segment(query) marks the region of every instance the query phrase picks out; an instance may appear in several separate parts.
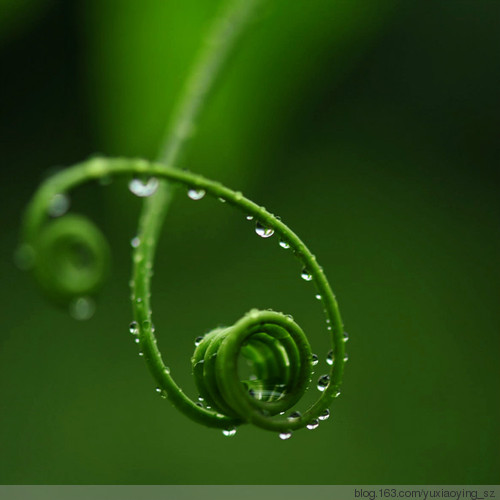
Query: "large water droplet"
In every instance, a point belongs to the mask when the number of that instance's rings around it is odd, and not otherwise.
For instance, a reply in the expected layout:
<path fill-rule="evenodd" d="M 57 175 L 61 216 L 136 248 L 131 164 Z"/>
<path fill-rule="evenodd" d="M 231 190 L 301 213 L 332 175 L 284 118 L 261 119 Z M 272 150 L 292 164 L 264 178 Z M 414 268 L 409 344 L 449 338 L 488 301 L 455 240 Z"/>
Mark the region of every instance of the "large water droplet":
<path fill-rule="evenodd" d="M 308 269 L 304 268 L 301 273 L 301 278 L 305 280 L 306 281 L 310 281 L 312 280 L 312 276 Z"/>
<path fill-rule="evenodd" d="M 299 419 L 301 417 L 301 413 L 299 411 L 295 411 L 289 415 L 288 420 L 292 420 L 291 421 Z"/>
<path fill-rule="evenodd" d="M 133 335 L 137 335 L 138 333 L 138 324 L 136 321 L 132 321 L 129 326 L 129 332 Z"/>
<path fill-rule="evenodd" d="M 246 220 L 250 221 L 253 220 L 254 217 L 251 215 L 247 215 L 246 218 Z"/>
<path fill-rule="evenodd" d="M 274 234 L 274 230 L 272 228 L 268 228 L 264 226 L 259 222 L 257 222 L 255 227 L 255 231 L 260 237 L 267 238 L 273 235 Z"/>
<path fill-rule="evenodd" d="M 319 360 L 317 355 L 316 354 L 312 354 L 311 357 L 311 364 L 314 366 L 318 364 Z"/>
<path fill-rule="evenodd" d="M 203 340 L 204 337 L 203 336 L 199 336 L 195 338 L 194 342 L 195 346 L 199 346 Z"/>
<path fill-rule="evenodd" d="M 316 419 L 315 419 L 310 422 L 310 423 L 306 425 L 306 428 L 310 430 L 314 430 L 318 428 L 319 426 L 319 421 Z"/>
<path fill-rule="evenodd" d="M 229 429 L 224 429 L 222 432 L 224 436 L 230 437 L 235 435 L 237 431 L 236 428 L 227 428 Z"/>
<path fill-rule="evenodd" d="M 327 354 L 326 361 L 328 365 L 333 365 L 334 361 L 334 357 L 333 350 L 330 350 Z"/>
<path fill-rule="evenodd" d="M 280 240 L 279 243 L 279 245 L 281 248 L 288 249 L 290 248 L 290 244 L 287 242 L 283 240 Z"/>
<path fill-rule="evenodd" d="M 327 420 L 330 416 L 330 412 L 327 408 L 324 412 L 319 415 L 319 420 L 323 421 Z"/>
<path fill-rule="evenodd" d="M 280 433 L 279 434 L 279 438 L 282 440 L 286 440 L 290 438 L 291 438 L 292 434 L 291 432 L 282 432 Z"/>
<path fill-rule="evenodd" d="M 330 377 L 327 375 L 323 375 L 319 377 L 317 385 L 317 389 L 320 391 L 324 391 L 328 386 L 330 381 Z"/>
<path fill-rule="evenodd" d="M 151 177 L 146 181 L 136 178 L 132 179 L 129 183 L 129 188 L 132 193 L 139 197 L 148 197 L 154 194 L 158 188 L 159 182 L 157 178 Z"/>
<path fill-rule="evenodd" d="M 95 311 L 95 303 L 93 299 L 89 297 L 80 297 L 75 299 L 71 302 L 69 307 L 70 313 L 73 318 L 77 320 L 86 320 L 90 319 L 93 315 Z"/>
<path fill-rule="evenodd" d="M 131 241 L 131 245 L 133 248 L 137 248 L 140 244 L 140 238 L 136 236 Z"/>
<path fill-rule="evenodd" d="M 58 193 L 54 195 L 50 201 L 48 208 L 48 212 L 51 217 L 59 217 L 63 215 L 68 211 L 70 204 L 70 198 L 65 194 Z"/>
<path fill-rule="evenodd" d="M 319 294 L 316 294 L 315 297 L 317 300 L 321 300 L 322 298 L 323 297 Z"/>
<path fill-rule="evenodd" d="M 206 191 L 202 189 L 198 189 L 192 188 L 187 191 L 187 193 L 188 197 L 193 200 L 198 201 L 196 200 L 200 200 L 205 196 L 206 192 Z"/>

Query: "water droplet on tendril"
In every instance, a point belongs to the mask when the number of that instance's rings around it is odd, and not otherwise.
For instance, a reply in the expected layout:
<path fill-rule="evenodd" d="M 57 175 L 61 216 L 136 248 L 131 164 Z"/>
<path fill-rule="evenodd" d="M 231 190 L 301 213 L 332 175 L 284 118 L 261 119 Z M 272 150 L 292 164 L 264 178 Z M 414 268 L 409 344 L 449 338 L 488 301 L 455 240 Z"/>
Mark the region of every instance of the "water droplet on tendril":
<path fill-rule="evenodd" d="M 306 425 L 306 428 L 310 430 L 314 430 L 318 428 L 319 426 L 319 421 L 316 419 L 315 419 L 310 422 L 310 423 Z"/>
<path fill-rule="evenodd" d="M 330 412 L 327 408 L 324 412 L 319 415 L 318 419 L 322 421 L 323 421 L 327 420 L 330 416 Z"/>
<path fill-rule="evenodd" d="M 132 179 L 129 184 L 129 188 L 132 193 L 139 197 L 148 197 L 154 194 L 158 188 L 159 182 L 157 178 L 153 177 L 144 182 L 143 180 L 136 178 Z"/>
<path fill-rule="evenodd" d="M 137 337 L 136 339 L 135 337 L 135 341 L 134 339 L 135 343 L 140 343 L 140 339 Z"/>
<path fill-rule="evenodd" d="M 312 276 L 309 271 L 305 268 L 304 268 L 301 273 L 301 278 L 306 281 L 310 281 L 312 280 Z"/>
<path fill-rule="evenodd" d="M 203 340 L 204 337 L 202 336 L 198 336 L 200 337 L 196 337 L 194 341 L 195 346 L 199 346 Z"/>
<path fill-rule="evenodd" d="M 226 203 L 227 200 L 226 199 L 222 197 L 218 197 L 219 202 L 224 203 Z"/>
<path fill-rule="evenodd" d="M 70 304 L 69 308 L 71 316 L 75 319 L 81 321 L 90 319 L 93 315 L 95 311 L 95 303 L 93 299 L 89 297 L 80 297 L 73 300 Z"/>
<path fill-rule="evenodd" d="M 344 332 L 343 335 L 344 342 L 347 342 L 349 340 L 349 336 L 347 332 Z"/>
<path fill-rule="evenodd" d="M 347 362 L 349 358 L 348 354 L 346 353 L 344 353 L 344 359 L 343 357 L 344 362 Z"/>
<path fill-rule="evenodd" d="M 54 195 L 50 201 L 48 208 L 48 212 L 51 217 L 59 217 L 63 215 L 68 211 L 70 204 L 70 198 L 65 194 L 60 193 Z"/>
<path fill-rule="evenodd" d="M 317 385 L 317 389 L 320 391 L 324 391 L 328 386 L 330 381 L 330 377 L 327 375 L 323 375 L 319 377 Z"/>
<path fill-rule="evenodd" d="M 131 241 L 131 245 L 133 248 L 137 248 L 140 244 L 140 238 L 136 236 Z"/>
<path fill-rule="evenodd" d="M 284 249 L 288 249 L 290 248 L 290 244 L 287 242 L 283 240 L 280 240 L 279 242 L 279 246 Z"/>
<path fill-rule="evenodd" d="M 156 387 L 155 391 L 158 393 L 161 393 L 162 391 L 162 389 L 160 387 Z"/>
<path fill-rule="evenodd" d="M 328 365 L 333 365 L 334 361 L 334 357 L 333 350 L 330 350 L 327 354 L 326 361 Z"/>
<path fill-rule="evenodd" d="M 235 428 L 227 428 L 229 429 L 224 429 L 222 432 L 224 436 L 230 437 L 235 435 L 237 431 Z"/>
<path fill-rule="evenodd" d="M 138 333 L 138 324 L 136 321 L 132 321 L 129 326 L 129 332 L 134 335 L 137 335 Z"/>
<path fill-rule="evenodd" d="M 317 300 L 321 300 L 322 298 L 323 297 L 319 294 L 316 294 L 315 297 Z"/>
<path fill-rule="evenodd" d="M 313 366 L 317 365 L 319 360 L 317 355 L 316 354 L 312 354 L 311 357 L 311 363 Z"/>
<path fill-rule="evenodd" d="M 301 417 L 301 413 L 299 411 L 295 411 L 289 415 L 288 420 L 292 420 L 291 421 L 299 419 Z"/>
<path fill-rule="evenodd" d="M 144 353 L 141 351 L 139 351 L 138 355 L 142 357 L 143 355 L 144 357 Z"/>
<path fill-rule="evenodd" d="M 188 197 L 192 200 L 196 200 L 194 201 L 200 200 L 204 197 L 206 193 L 205 190 L 201 189 L 196 189 L 192 188 L 187 191 L 187 193 Z"/>
<path fill-rule="evenodd" d="M 250 221 L 253 220 L 254 217 L 251 215 L 247 215 L 246 218 L 246 220 Z"/>
<path fill-rule="evenodd" d="M 257 222 L 255 228 L 255 230 L 256 234 L 263 238 L 267 238 L 273 235 L 274 234 L 274 230 L 272 228 L 268 228 L 264 226 L 259 222 Z"/>
<path fill-rule="evenodd" d="M 282 440 L 286 440 L 290 438 L 291 438 L 292 434 L 291 432 L 282 432 L 280 433 L 279 434 L 279 438 Z"/>

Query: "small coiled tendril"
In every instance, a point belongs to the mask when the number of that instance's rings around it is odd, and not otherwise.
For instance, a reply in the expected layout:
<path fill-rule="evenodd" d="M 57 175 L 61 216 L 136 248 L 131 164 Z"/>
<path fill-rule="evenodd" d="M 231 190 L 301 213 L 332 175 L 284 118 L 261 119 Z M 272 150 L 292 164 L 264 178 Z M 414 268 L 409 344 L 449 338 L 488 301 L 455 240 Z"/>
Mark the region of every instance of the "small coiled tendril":
<path fill-rule="evenodd" d="M 229 436 L 239 424 L 250 423 L 265 429 L 279 432 L 284 439 L 294 430 L 306 427 L 313 429 L 339 392 L 345 359 L 343 326 L 335 298 L 321 267 L 299 237 L 279 219 L 262 207 L 219 183 L 190 172 L 140 160 L 117 158 L 94 158 L 59 173 L 46 181 L 35 194 L 27 209 L 23 231 L 23 253 L 31 255 L 31 266 L 44 290 L 58 302 L 66 303 L 78 297 L 94 294 L 104 279 L 109 252 L 105 238 L 97 228 L 85 218 L 72 214 L 50 220 L 50 205 L 55 196 L 69 191 L 84 182 L 116 176 L 162 179 L 174 184 L 184 184 L 193 199 L 200 199 L 206 193 L 240 210 L 256 222 L 257 232 L 263 236 L 275 234 L 284 248 L 290 248 L 301 263 L 302 277 L 314 284 L 317 296 L 323 301 L 331 344 L 331 360 L 329 373 L 321 376 L 317 386 L 322 392 L 317 401 L 305 412 L 287 417 L 282 415 L 300 400 L 310 382 L 312 367 L 315 362 L 307 338 L 292 317 L 279 312 L 251 310 L 230 327 L 216 329 L 199 339 L 192 360 L 194 377 L 201 397 L 206 402 L 206 408 L 188 397 L 176 384 L 158 349 L 150 309 L 149 275 L 133 282 L 134 321 L 130 327 L 161 393 L 169 398 L 176 407 L 192 419 L 207 426 L 224 429 Z M 145 241 L 134 253 L 135 276 L 141 278 L 141 266 L 152 243 Z M 242 371 L 243 361 L 251 366 L 251 373 Z"/>

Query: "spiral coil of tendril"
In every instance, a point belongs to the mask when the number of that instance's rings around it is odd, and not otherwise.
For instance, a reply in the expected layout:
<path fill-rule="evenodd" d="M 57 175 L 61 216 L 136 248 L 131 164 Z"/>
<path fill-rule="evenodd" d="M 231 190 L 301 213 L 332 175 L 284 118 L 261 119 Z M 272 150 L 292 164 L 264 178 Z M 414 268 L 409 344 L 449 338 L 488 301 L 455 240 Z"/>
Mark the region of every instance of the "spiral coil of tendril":
<path fill-rule="evenodd" d="M 206 193 L 242 211 L 257 223 L 257 232 L 267 231 L 266 236 L 276 233 L 282 245 L 291 249 L 302 264 L 302 277 L 313 283 L 323 303 L 330 337 L 332 362 L 329 373 L 320 377 L 321 396 L 308 410 L 291 418 L 282 415 L 301 399 L 311 380 L 312 367 L 315 362 L 306 336 L 292 317 L 279 312 L 252 310 L 230 327 L 216 329 L 198 340 L 192 359 L 194 379 L 206 407 L 189 398 L 175 383 L 158 349 L 150 308 L 150 269 L 141 275 L 148 247 L 134 255 L 134 264 L 138 269 L 133 287 L 134 321 L 130 327 L 162 395 L 166 396 L 181 411 L 194 420 L 207 426 L 224 429 L 229 436 L 239 424 L 250 423 L 267 430 L 278 431 L 285 440 L 293 430 L 305 427 L 315 428 L 318 418 L 325 418 L 332 400 L 338 396 L 344 365 L 344 331 L 337 304 L 323 271 L 302 241 L 279 219 L 241 194 L 193 173 L 141 160 L 94 158 L 56 174 L 42 185 L 29 204 L 24 222 L 24 252 L 32 255 L 31 266 L 44 290 L 58 302 L 68 302 L 84 295 L 92 295 L 103 281 L 108 257 L 108 246 L 101 232 L 84 217 L 70 214 L 51 221 L 48 216 L 51 201 L 55 196 L 69 191 L 84 182 L 112 176 L 146 176 L 152 179 L 165 179 L 171 183 L 182 184 L 199 200 Z M 252 375 L 241 373 L 241 359 L 252 366 Z"/>

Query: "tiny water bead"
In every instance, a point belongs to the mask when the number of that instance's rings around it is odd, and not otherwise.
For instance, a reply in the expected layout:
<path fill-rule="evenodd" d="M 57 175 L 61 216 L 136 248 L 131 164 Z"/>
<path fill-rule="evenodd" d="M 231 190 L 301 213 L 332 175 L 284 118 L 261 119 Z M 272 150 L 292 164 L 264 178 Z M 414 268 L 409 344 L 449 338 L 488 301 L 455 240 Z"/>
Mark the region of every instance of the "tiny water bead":
<path fill-rule="evenodd" d="M 236 428 L 228 428 L 223 430 L 222 433 L 224 436 L 231 437 L 235 435 L 237 431 Z"/>
<path fill-rule="evenodd" d="M 137 237 L 132 238 L 130 243 L 133 248 L 137 248 L 140 244 L 140 238 L 136 236 Z"/>
<path fill-rule="evenodd" d="M 279 438 L 282 440 L 287 440 L 291 438 L 292 434 L 291 432 L 283 432 L 279 433 Z"/>
<path fill-rule="evenodd" d="M 129 332 L 133 335 L 137 335 L 138 333 L 138 324 L 136 321 L 132 321 L 129 326 Z"/>
<path fill-rule="evenodd" d="M 159 183 L 158 178 L 152 177 L 146 181 L 136 178 L 132 179 L 129 183 L 129 190 L 135 195 L 139 197 L 148 197 L 152 195 L 157 191 Z"/>
<path fill-rule="evenodd" d="M 344 362 L 347 362 L 349 358 L 348 354 L 346 352 L 344 355 L 343 361 L 344 359 Z"/>
<path fill-rule="evenodd" d="M 344 342 L 347 342 L 349 340 L 349 336 L 347 332 L 344 332 L 343 335 Z"/>
<path fill-rule="evenodd" d="M 247 215 L 246 218 L 246 220 L 251 221 L 252 221 L 254 217 L 251 215 Z"/>
<path fill-rule="evenodd" d="M 318 419 L 314 419 L 314 420 L 310 422 L 310 423 L 306 425 L 306 428 L 310 430 L 314 430 L 318 428 L 319 427 L 319 423 Z"/>
<path fill-rule="evenodd" d="M 279 246 L 284 249 L 288 249 L 290 248 L 290 244 L 284 240 L 280 240 L 279 242 Z"/>
<path fill-rule="evenodd" d="M 195 346 L 199 346 L 203 340 L 204 337 L 203 336 L 199 336 L 195 338 L 194 343 Z"/>
<path fill-rule="evenodd" d="M 192 200 L 196 201 L 200 200 L 205 197 L 206 191 L 202 189 L 200 189 L 190 188 L 187 192 L 188 197 Z"/>
<path fill-rule="evenodd" d="M 333 365 L 334 361 L 334 357 L 333 350 L 330 350 L 327 354 L 326 361 L 328 365 Z"/>
<path fill-rule="evenodd" d="M 255 230 L 256 234 L 263 238 L 267 238 L 272 236 L 274 234 L 274 230 L 271 228 L 266 227 L 259 222 L 257 222 L 255 228 Z"/>
<path fill-rule="evenodd" d="M 312 354 L 311 359 L 311 364 L 314 366 L 318 364 L 319 360 L 318 355 L 316 354 Z"/>
<path fill-rule="evenodd" d="M 51 217 L 59 217 L 63 215 L 68 211 L 70 204 L 70 198 L 65 194 L 59 193 L 54 195 L 50 201 L 48 208 L 48 212 Z"/>
<path fill-rule="evenodd" d="M 322 298 L 323 297 L 319 294 L 316 294 L 315 297 L 317 300 L 321 300 Z"/>
<path fill-rule="evenodd" d="M 318 419 L 322 421 L 323 421 L 327 420 L 330 416 L 330 411 L 327 409 L 319 415 Z"/>
<path fill-rule="evenodd" d="M 289 415 L 288 420 L 292 420 L 291 421 L 299 419 L 302 416 L 300 412 L 299 411 L 295 411 Z"/>
<path fill-rule="evenodd" d="M 317 388 L 319 391 L 323 391 L 328 387 L 330 380 L 330 379 L 329 375 L 323 375 L 319 377 L 317 384 Z"/>
<path fill-rule="evenodd" d="M 155 391 L 158 393 L 161 393 L 162 391 L 162 389 L 160 387 L 156 387 Z"/>
<path fill-rule="evenodd" d="M 90 319 L 94 315 L 95 309 L 95 304 L 94 300 L 90 297 L 80 297 L 73 300 L 70 304 L 69 309 L 71 316 L 75 319 L 80 321 L 84 321 Z"/>
<path fill-rule="evenodd" d="M 312 280 L 312 276 L 308 269 L 304 268 L 301 272 L 301 278 L 306 281 L 310 281 Z"/>

